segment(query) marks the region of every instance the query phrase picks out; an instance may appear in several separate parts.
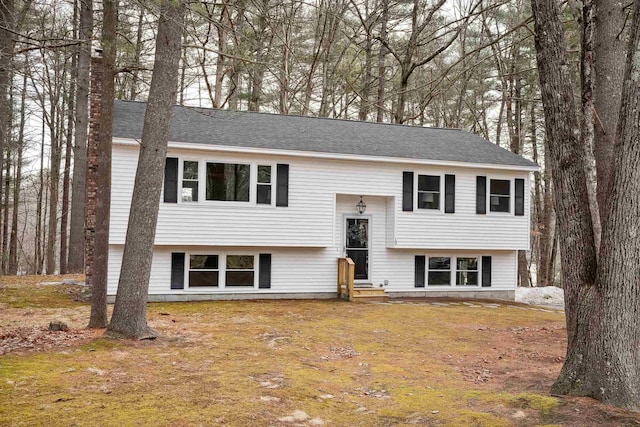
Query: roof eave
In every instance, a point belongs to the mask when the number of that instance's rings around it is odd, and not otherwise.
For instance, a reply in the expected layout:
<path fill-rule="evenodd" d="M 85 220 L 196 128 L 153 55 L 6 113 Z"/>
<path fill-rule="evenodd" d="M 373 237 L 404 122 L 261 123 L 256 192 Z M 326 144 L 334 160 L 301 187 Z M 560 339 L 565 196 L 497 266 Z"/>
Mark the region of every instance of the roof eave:
<path fill-rule="evenodd" d="M 242 147 L 208 144 L 192 143 L 169 141 L 168 148 L 234 153 L 255 154 L 263 154 L 294 157 L 314 158 L 340 160 L 361 161 L 384 163 L 429 165 L 438 166 L 447 166 L 467 168 L 477 168 L 497 170 L 524 171 L 522 172 L 536 172 L 540 170 L 539 166 L 534 164 L 530 166 L 522 165 L 500 164 L 465 162 L 440 160 L 373 156 L 369 155 L 349 154 L 322 152 L 302 151 L 266 148 Z M 128 138 L 113 137 L 113 143 L 120 145 L 139 145 L 139 140 Z"/>

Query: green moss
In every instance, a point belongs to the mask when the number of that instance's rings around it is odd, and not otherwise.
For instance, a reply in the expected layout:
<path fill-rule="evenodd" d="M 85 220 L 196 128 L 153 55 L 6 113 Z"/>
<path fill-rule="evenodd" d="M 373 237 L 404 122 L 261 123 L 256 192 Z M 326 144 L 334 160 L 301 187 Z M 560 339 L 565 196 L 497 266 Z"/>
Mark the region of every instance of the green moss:
<path fill-rule="evenodd" d="M 5 304 L 10 308 L 69 308 L 78 307 L 87 304 L 79 302 L 73 300 L 73 295 L 80 290 L 77 286 L 58 285 L 44 286 L 24 285 L 26 286 L 4 287 L 0 287 L 0 301 Z"/>
<path fill-rule="evenodd" d="M 549 415 L 554 408 L 558 407 L 559 403 L 557 399 L 552 397 L 529 393 L 522 393 L 514 397 L 515 398 L 513 402 L 514 406 L 524 408 L 530 408 L 538 410 L 544 415 Z"/>

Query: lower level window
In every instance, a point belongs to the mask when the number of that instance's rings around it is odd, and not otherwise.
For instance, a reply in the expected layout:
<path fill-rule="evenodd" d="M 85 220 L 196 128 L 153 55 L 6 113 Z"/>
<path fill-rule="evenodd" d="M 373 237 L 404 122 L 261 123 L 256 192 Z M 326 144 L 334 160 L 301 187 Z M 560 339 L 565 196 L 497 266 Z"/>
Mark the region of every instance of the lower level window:
<path fill-rule="evenodd" d="M 441 285 L 447 285 L 447 286 L 451 284 L 451 258 L 447 257 L 429 257 L 428 270 L 428 285 L 434 286 Z"/>
<path fill-rule="evenodd" d="M 456 286 L 478 286 L 478 259 L 474 257 L 457 257 L 456 274 Z"/>
<path fill-rule="evenodd" d="M 254 263 L 254 256 L 250 255 L 228 255 L 226 258 L 226 277 L 225 286 L 254 286 L 254 278 L 255 274 Z"/>
<path fill-rule="evenodd" d="M 189 287 L 218 287 L 219 274 L 218 255 L 191 255 L 189 262 Z"/>

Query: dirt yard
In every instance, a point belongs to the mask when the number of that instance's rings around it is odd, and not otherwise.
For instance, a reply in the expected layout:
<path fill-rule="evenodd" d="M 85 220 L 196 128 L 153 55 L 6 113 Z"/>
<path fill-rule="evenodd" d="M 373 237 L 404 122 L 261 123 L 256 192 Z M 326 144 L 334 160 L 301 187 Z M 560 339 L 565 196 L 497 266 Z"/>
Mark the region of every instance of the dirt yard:
<path fill-rule="evenodd" d="M 227 425 L 234 426 L 382 426 L 395 425 L 450 426 L 639 426 L 640 416 L 602 405 L 591 399 L 552 397 L 547 393 L 562 364 L 566 337 L 563 312 L 502 303 L 408 301 L 385 303 L 357 304 L 339 301 L 263 301 L 149 304 L 149 323 L 162 336 L 154 341 L 115 341 L 101 338 L 102 331 L 83 330 L 89 318 L 89 305 L 74 300 L 81 287 L 56 285 L 61 277 L 15 278 L 0 278 L 0 425 L 15 426 L 199 426 Z M 50 321 L 64 321 L 70 328 L 64 332 L 48 332 L 47 327 Z"/>

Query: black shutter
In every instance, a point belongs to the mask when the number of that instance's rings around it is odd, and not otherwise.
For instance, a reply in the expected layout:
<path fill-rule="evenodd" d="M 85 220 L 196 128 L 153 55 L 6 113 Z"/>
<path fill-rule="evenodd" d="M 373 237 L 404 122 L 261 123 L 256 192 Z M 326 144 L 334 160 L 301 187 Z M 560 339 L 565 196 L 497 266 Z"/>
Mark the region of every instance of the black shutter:
<path fill-rule="evenodd" d="M 185 253 L 172 253 L 171 262 L 171 289 L 184 289 L 184 279 L 185 257 Z"/>
<path fill-rule="evenodd" d="M 271 254 L 259 254 L 259 288 L 262 289 L 271 288 Z"/>
<path fill-rule="evenodd" d="M 524 179 L 515 179 L 515 216 L 524 216 Z"/>
<path fill-rule="evenodd" d="M 425 287 L 425 276 L 426 256 L 415 256 L 415 287 Z"/>
<path fill-rule="evenodd" d="M 482 287 L 491 287 L 491 271 L 492 257 L 490 256 L 483 256 L 482 259 Z"/>
<path fill-rule="evenodd" d="M 413 198 L 414 193 L 413 189 L 414 181 L 414 173 L 406 170 L 403 174 L 403 200 L 402 211 L 413 211 Z"/>
<path fill-rule="evenodd" d="M 277 164 L 277 178 L 276 201 L 276 206 L 288 207 L 288 198 L 289 176 L 289 164 Z"/>
<path fill-rule="evenodd" d="M 167 157 L 165 165 L 164 182 L 164 202 L 171 203 L 177 203 L 178 185 L 178 158 Z"/>
<path fill-rule="evenodd" d="M 486 214 L 486 176 L 476 176 L 476 214 Z"/>
<path fill-rule="evenodd" d="M 455 175 L 450 175 L 446 174 L 445 177 L 445 213 L 455 213 Z"/>

